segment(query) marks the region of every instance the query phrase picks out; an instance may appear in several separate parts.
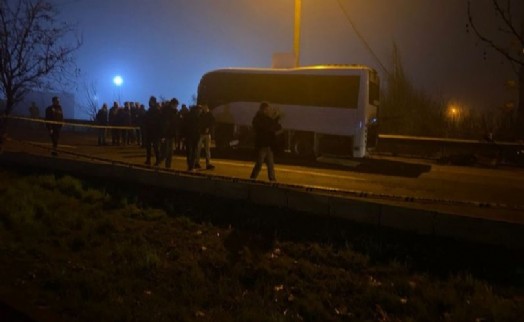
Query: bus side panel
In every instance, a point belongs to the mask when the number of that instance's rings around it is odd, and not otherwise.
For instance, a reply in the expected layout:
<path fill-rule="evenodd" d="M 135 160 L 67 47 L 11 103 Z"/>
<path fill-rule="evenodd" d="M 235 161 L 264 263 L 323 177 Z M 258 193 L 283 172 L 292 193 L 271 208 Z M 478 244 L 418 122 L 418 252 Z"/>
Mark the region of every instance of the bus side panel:
<path fill-rule="evenodd" d="M 352 136 L 358 130 L 359 124 L 359 119 L 356 109 L 351 109 L 306 107 L 287 105 L 272 104 L 280 118 L 280 123 L 284 129 L 337 135 Z M 217 107 L 213 111 L 217 123 L 227 123 L 245 126 L 250 126 L 253 118 L 258 110 L 259 103 L 241 102 L 237 102 Z"/>
<path fill-rule="evenodd" d="M 339 151 L 341 155 L 350 155 L 354 157 L 364 157 L 366 152 L 368 124 L 377 117 L 378 95 L 369 95 L 369 91 L 378 92 L 379 86 L 370 86 L 379 83 L 378 75 L 369 68 L 357 66 L 353 68 L 341 69 L 318 68 L 283 70 L 250 69 L 232 70 L 218 70 L 204 75 L 199 85 L 198 101 L 209 105 L 215 116 L 217 124 L 215 130 L 217 141 L 219 134 L 223 142 L 231 141 L 233 137 L 240 140 L 250 132 L 251 122 L 257 111 L 261 101 L 268 101 L 280 114 L 280 119 L 289 143 L 301 148 L 296 150 L 308 151 L 308 145 L 314 146 L 315 154 L 323 150 L 321 145 L 325 145 L 326 150 Z"/>
<path fill-rule="evenodd" d="M 355 154 L 353 149 L 356 143 L 354 140 L 360 130 L 361 124 L 358 115 L 360 111 L 356 109 L 349 109 L 303 106 L 271 104 L 280 118 L 280 122 L 286 132 L 287 137 L 291 140 L 289 148 L 295 153 L 299 153 L 296 148 L 296 144 L 314 147 L 313 154 L 318 155 L 323 152 L 348 156 L 361 157 L 360 153 Z M 259 103 L 243 102 L 236 102 L 216 107 L 213 111 L 216 120 L 215 135 L 217 147 L 226 147 L 231 146 L 230 142 L 234 141 L 241 146 L 252 143 L 249 130 L 253 118 L 258 111 Z M 321 134 L 320 145 L 313 142 L 315 134 Z M 359 147 L 358 151 L 364 149 Z"/>

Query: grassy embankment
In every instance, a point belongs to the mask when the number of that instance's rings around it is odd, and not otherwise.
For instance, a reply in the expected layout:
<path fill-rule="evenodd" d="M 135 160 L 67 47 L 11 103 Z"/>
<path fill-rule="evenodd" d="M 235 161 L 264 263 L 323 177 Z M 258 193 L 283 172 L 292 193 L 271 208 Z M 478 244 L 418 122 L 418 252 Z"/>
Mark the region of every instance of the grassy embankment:
<path fill-rule="evenodd" d="M 162 191 L 144 187 L 85 181 L 65 175 L 17 172 L 3 169 L 0 174 L 0 288 L 5 296 L 22 299 L 26 305 L 63 316 L 65 321 L 290 321 L 519 321 L 524 315 L 524 263 L 521 254 L 503 249 L 404 234 L 333 220 L 328 221 L 303 214 L 175 191 Z"/>

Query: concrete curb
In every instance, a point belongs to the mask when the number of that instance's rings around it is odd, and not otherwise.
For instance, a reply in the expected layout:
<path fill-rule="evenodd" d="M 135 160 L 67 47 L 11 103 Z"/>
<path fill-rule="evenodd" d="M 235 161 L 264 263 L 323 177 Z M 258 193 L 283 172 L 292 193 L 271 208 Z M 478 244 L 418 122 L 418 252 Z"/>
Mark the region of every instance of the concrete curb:
<path fill-rule="evenodd" d="M 274 183 L 268 183 L 209 175 L 204 175 L 125 165 L 116 163 L 112 164 L 92 163 L 83 161 L 25 154 L 5 153 L 0 156 L 0 164 L 20 165 L 72 173 L 78 175 L 102 178 L 111 178 L 164 188 L 179 190 L 238 200 L 247 200 L 255 204 L 285 208 L 295 211 L 301 211 L 329 218 L 341 218 L 356 222 L 423 234 L 474 242 L 503 246 L 519 249 L 524 249 L 524 225 L 474 217 L 463 216 L 430 209 L 412 207 L 385 202 L 311 191 L 305 187 Z"/>

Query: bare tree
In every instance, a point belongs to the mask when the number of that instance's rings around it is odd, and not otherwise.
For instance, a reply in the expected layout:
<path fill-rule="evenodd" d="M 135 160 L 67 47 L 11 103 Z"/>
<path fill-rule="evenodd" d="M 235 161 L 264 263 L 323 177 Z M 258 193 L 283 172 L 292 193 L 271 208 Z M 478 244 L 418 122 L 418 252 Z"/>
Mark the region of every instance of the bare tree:
<path fill-rule="evenodd" d="M 0 86 L 2 93 L 6 100 L 5 113 L 10 114 L 15 104 L 23 99 L 24 95 L 34 89 L 50 88 L 54 84 L 60 84 L 70 72 L 73 67 L 73 54 L 81 45 L 81 39 L 75 35 L 75 26 L 67 23 L 58 21 L 58 13 L 52 4 L 44 0 L 12 0 L 6 1 L 0 0 Z"/>
<path fill-rule="evenodd" d="M 99 108 L 98 103 L 98 99 L 97 84 L 95 81 L 89 82 L 86 81 L 83 85 L 84 94 L 84 98 L 80 106 L 81 111 L 88 116 L 91 120 L 95 120 L 95 118 Z"/>
<path fill-rule="evenodd" d="M 520 138 L 524 138 L 524 14 L 521 0 L 491 0 L 491 13 L 494 18 L 489 20 L 493 27 L 491 31 L 488 25 L 479 24 L 474 15 L 474 5 L 480 5 L 478 1 L 467 0 L 467 9 L 469 25 L 468 26 L 478 38 L 487 46 L 502 55 L 506 60 L 512 64 L 518 76 L 519 103 L 517 110 L 516 135 Z"/>
<path fill-rule="evenodd" d="M 440 112 L 443 106 L 443 102 L 436 100 L 424 91 L 416 88 L 404 70 L 400 53 L 396 44 L 393 44 L 392 61 L 392 66 L 387 74 L 387 86 L 381 94 L 381 103 L 379 119 L 380 133 L 425 136 L 439 136 L 443 135 L 442 131 Z"/>

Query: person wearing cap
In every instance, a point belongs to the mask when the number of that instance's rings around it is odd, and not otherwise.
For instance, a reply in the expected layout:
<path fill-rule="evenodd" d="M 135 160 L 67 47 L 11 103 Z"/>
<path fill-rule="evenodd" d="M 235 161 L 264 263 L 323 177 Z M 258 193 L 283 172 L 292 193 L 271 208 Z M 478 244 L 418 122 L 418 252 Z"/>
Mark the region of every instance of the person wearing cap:
<path fill-rule="evenodd" d="M 63 111 L 58 97 L 56 96 L 52 98 L 52 105 L 47 107 L 45 113 L 46 127 L 49 133 L 51 139 L 52 145 L 52 150 L 51 154 L 54 156 L 58 155 L 57 150 L 58 142 L 62 126 L 63 118 Z"/>

